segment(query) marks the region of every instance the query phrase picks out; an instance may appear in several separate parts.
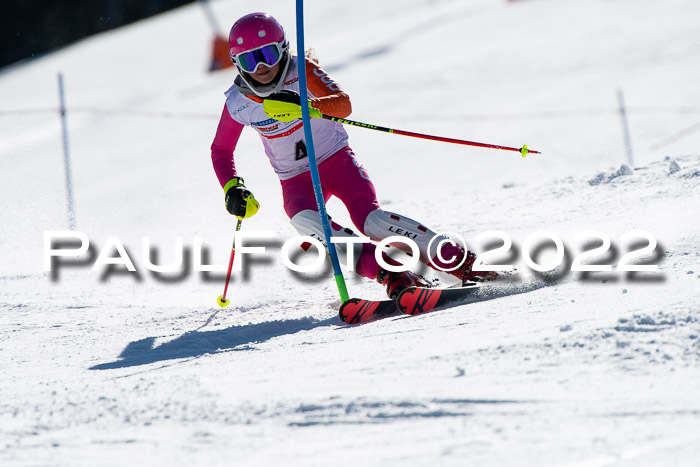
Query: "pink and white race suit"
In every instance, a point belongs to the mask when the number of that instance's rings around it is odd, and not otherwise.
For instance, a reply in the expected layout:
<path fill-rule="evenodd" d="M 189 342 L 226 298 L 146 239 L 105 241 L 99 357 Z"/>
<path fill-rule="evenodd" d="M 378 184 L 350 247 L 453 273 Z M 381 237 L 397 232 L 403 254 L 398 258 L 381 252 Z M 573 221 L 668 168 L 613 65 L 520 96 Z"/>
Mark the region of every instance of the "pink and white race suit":
<path fill-rule="evenodd" d="M 235 83 L 226 93 L 226 101 L 211 150 L 214 169 L 222 187 L 236 174 L 234 152 L 243 127 L 250 126 L 259 134 L 269 161 L 281 181 L 285 212 L 298 232 L 325 242 L 312 184 L 306 148 L 306 141 L 301 120 L 282 122 L 268 117 L 263 110 L 262 99 L 242 92 Z M 311 128 L 324 198 L 335 196 L 345 204 L 353 223 L 361 233 L 376 242 L 392 236 L 404 236 L 417 244 L 420 251 L 420 260 L 426 263 L 435 258 L 442 236 L 430 243 L 437 234 L 414 220 L 380 209 L 375 189 L 366 171 L 356 159 L 348 144 L 348 136 L 341 124 L 324 119 L 311 119 Z M 350 99 L 341 87 L 314 61 L 306 59 L 307 84 L 311 105 L 324 113 L 345 119 L 351 112 Z M 354 268 L 359 275 L 375 279 L 380 268 L 374 256 L 375 246 L 369 242 L 353 246 Z M 299 92 L 297 65 L 298 58 L 293 56 L 281 89 Z M 352 231 L 332 222 L 333 234 L 339 237 L 356 236 Z M 446 243 L 441 255 L 448 259 L 457 256 L 457 251 L 449 250 L 450 245 Z M 343 244 L 337 244 L 338 252 L 343 256 L 348 254 Z M 398 264 L 385 255 L 387 263 Z M 406 244 L 396 243 L 397 248 L 405 248 Z"/>

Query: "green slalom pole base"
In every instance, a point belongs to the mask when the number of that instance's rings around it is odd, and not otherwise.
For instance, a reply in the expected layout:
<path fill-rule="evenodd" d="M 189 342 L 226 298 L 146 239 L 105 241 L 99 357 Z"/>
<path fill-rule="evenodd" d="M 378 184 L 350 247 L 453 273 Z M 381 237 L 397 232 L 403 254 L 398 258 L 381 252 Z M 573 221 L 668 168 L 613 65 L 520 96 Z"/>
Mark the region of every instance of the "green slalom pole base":
<path fill-rule="evenodd" d="M 349 298 L 349 296 L 344 278 L 342 274 L 338 274 L 334 275 L 339 292 L 341 300 L 342 303 L 346 302 Z"/>

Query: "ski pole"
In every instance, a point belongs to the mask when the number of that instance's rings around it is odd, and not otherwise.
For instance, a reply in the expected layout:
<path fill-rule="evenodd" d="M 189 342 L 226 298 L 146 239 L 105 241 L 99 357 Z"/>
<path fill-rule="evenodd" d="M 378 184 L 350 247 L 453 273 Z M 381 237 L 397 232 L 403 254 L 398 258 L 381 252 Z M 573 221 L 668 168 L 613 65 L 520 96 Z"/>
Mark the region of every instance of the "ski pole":
<path fill-rule="evenodd" d="M 395 134 L 425 139 L 450 143 L 481 147 L 492 149 L 506 150 L 519 152 L 524 158 L 528 153 L 541 154 L 539 151 L 531 150 L 525 145 L 519 148 L 490 144 L 469 141 L 422 134 L 397 129 L 393 129 L 346 119 L 330 116 L 331 115 L 320 114 L 320 118 L 348 125 L 361 127 L 378 131 Z"/>
<path fill-rule="evenodd" d="M 217 302 L 220 307 L 226 307 L 230 302 L 230 300 L 226 298 L 226 295 L 232 270 L 232 266 L 234 261 L 236 241 L 236 235 L 240 230 L 242 223 L 242 219 L 237 216 L 237 220 L 233 243 L 230 258 L 223 295 L 218 298 Z"/>

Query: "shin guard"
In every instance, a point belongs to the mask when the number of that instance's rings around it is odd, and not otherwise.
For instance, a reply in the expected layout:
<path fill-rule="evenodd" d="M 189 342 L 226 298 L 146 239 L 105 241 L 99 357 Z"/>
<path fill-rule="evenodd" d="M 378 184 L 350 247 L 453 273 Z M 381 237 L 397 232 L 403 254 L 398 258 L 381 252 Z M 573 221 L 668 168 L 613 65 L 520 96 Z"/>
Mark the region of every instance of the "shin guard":
<path fill-rule="evenodd" d="M 365 234 L 373 241 L 380 241 L 392 236 L 397 236 L 404 237 L 416 243 L 420 252 L 420 261 L 424 263 L 429 264 L 430 259 L 435 258 L 437 254 L 437 250 L 442 240 L 450 240 L 447 236 L 439 235 L 416 221 L 406 217 L 388 211 L 380 210 L 373 211 L 367 216 L 364 227 Z M 410 249 L 407 245 L 397 242 L 394 246 L 410 253 Z"/>
<path fill-rule="evenodd" d="M 369 255 L 373 263 L 374 248 L 367 248 L 371 246 L 369 243 L 350 243 L 340 242 L 335 244 L 341 263 L 348 264 L 348 249 L 352 249 L 351 255 L 353 268 L 358 274 L 369 277 L 364 271 Z M 291 224 L 300 235 L 311 237 L 320 241 L 327 248 L 325 236 L 318 211 L 308 210 L 303 210 L 292 217 Z M 345 228 L 331 221 L 331 226 L 333 237 L 341 239 L 346 238 L 361 238 L 350 229 Z M 375 265 L 367 265 L 373 270 Z"/>

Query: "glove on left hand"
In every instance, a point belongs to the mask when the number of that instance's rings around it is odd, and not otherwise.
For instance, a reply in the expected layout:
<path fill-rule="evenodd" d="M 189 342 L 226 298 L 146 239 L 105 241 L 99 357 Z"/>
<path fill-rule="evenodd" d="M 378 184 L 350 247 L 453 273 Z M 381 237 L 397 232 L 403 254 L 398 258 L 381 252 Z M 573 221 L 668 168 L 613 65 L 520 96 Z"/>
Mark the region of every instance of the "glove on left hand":
<path fill-rule="evenodd" d="M 298 93 L 290 90 L 283 90 L 272 94 L 264 100 L 263 107 L 266 115 L 279 121 L 288 122 L 293 120 L 302 118 L 302 111 L 300 103 L 300 97 Z M 321 112 L 317 109 L 313 108 L 309 101 L 309 113 L 312 118 L 321 118 Z"/>

